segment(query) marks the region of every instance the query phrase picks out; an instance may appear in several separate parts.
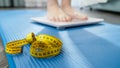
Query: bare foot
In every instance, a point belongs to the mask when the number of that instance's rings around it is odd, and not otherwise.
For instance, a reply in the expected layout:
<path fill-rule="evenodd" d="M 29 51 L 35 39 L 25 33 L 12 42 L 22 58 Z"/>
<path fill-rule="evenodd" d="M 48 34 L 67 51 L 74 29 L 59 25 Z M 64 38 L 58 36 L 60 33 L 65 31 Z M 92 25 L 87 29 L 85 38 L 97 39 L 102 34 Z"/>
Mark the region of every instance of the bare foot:
<path fill-rule="evenodd" d="M 62 7 L 62 8 L 66 14 L 67 14 L 73 18 L 73 19 L 86 20 L 89 18 L 84 14 L 80 13 L 77 11 L 76 11 L 71 7 Z"/>
<path fill-rule="evenodd" d="M 48 11 L 47 16 L 51 21 L 62 22 L 67 22 L 72 20 L 72 18 L 64 12 L 61 8 L 55 6 L 53 7 L 49 7 L 47 11 Z"/>

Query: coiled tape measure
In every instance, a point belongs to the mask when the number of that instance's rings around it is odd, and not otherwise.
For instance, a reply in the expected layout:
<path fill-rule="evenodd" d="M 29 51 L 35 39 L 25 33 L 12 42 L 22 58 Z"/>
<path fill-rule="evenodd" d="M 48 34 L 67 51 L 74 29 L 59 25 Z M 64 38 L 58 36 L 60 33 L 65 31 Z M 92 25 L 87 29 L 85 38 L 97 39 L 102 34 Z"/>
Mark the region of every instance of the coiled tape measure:
<path fill-rule="evenodd" d="M 34 33 L 31 33 L 27 35 L 25 39 L 15 41 L 7 43 L 6 46 L 6 51 L 5 49 L 6 53 L 13 54 L 18 54 L 22 52 L 22 47 L 26 45 L 27 44 L 31 44 L 30 49 L 30 54 L 34 57 L 40 58 L 44 58 L 57 55 L 60 53 L 62 45 L 62 42 L 57 38 L 56 37 L 44 34 L 39 35 L 35 37 Z"/>

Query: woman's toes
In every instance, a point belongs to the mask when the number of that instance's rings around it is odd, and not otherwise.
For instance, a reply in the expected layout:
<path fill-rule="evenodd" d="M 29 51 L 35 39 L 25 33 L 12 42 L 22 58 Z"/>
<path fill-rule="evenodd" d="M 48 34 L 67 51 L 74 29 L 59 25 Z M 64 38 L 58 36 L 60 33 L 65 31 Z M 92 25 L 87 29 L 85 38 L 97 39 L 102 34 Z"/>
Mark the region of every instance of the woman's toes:
<path fill-rule="evenodd" d="M 50 21 L 54 21 L 53 17 L 47 17 Z"/>
<path fill-rule="evenodd" d="M 80 20 L 87 20 L 88 18 L 86 15 L 78 13 L 77 13 L 73 16 Z"/>
<path fill-rule="evenodd" d="M 87 20 L 89 18 L 86 16 L 81 16 L 81 20 Z"/>
<path fill-rule="evenodd" d="M 51 17 L 50 21 L 51 20 L 52 21 L 56 21 L 56 17 L 55 16 Z"/>
<path fill-rule="evenodd" d="M 72 18 L 68 16 L 67 15 L 66 20 L 67 22 L 72 21 Z"/>
<path fill-rule="evenodd" d="M 70 17 L 66 15 L 62 15 L 64 16 L 60 16 L 59 18 L 61 22 L 67 22 L 71 21 L 71 17 Z"/>
<path fill-rule="evenodd" d="M 88 19 L 88 16 L 86 15 L 84 15 L 84 19 Z"/>
<path fill-rule="evenodd" d="M 61 20 L 61 22 L 66 22 L 66 21 L 65 17 L 62 17 Z"/>
<path fill-rule="evenodd" d="M 59 22 L 64 22 L 65 20 L 65 16 L 63 15 L 59 15 Z"/>
<path fill-rule="evenodd" d="M 53 17 L 55 18 L 55 22 L 59 22 L 59 17 L 57 16 Z"/>

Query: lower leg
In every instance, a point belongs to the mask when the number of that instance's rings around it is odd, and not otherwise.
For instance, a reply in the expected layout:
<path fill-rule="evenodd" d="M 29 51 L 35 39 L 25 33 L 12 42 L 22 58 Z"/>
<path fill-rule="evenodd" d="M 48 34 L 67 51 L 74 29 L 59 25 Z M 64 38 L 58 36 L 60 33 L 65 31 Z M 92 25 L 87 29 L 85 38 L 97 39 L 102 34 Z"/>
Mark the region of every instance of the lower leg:
<path fill-rule="evenodd" d="M 87 20 L 87 16 L 74 10 L 71 5 L 71 0 L 62 0 L 62 10 L 63 8 L 64 12 L 67 12 L 65 13 L 76 19 L 85 20 Z"/>
<path fill-rule="evenodd" d="M 71 7 L 71 0 L 62 0 L 62 7 Z"/>
<path fill-rule="evenodd" d="M 69 16 L 65 13 L 64 12 L 59 6 L 57 0 L 48 0 L 47 7 L 48 14 L 47 14 L 49 19 L 53 21 L 57 21 L 62 22 L 60 21 L 66 22 L 67 21 L 71 21 L 71 17 Z"/>
<path fill-rule="evenodd" d="M 58 4 L 57 0 L 48 0 L 47 5 L 47 10 L 50 10 L 54 8 L 58 8 L 59 7 Z"/>

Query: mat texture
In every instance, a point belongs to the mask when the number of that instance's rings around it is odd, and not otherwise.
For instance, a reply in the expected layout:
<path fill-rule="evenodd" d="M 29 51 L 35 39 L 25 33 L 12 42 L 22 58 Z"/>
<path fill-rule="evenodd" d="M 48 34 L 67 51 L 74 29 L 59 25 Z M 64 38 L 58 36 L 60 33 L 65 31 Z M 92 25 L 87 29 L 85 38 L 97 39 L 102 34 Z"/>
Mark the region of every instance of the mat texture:
<path fill-rule="evenodd" d="M 30 18 L 34 16 L 34 17 L 39 16 L 44 16 L 46 12 L 47 11 L 39 10 L 1 10 L 0 13 L 0 35 L 2 39 L 2 42 L 5 48 L 7 42 L 20 39 L 25 38 L 26 34 L 33 32 L 37 35 L 40 34 L 47 34 L 55 36 L 61 39 L 63 43 L 63 45 L 61 53 L 57 56 L 43 59 L 37 58 L 32 57 L 29 53 L 30 45 L 26 45 L 23 50 L 23 53 L 16 55 L 14 55 L 6 54 L 9 65 L 9 68 L 120 68 L 120 26 L 106 23 L 105 22 L 94 25 L 85 26 L 79 27 L 68 28 L 64 30 L 58 30 L 52 27 L 47 26 L 42 24 L 39 24 L 30 20 Z"/>

